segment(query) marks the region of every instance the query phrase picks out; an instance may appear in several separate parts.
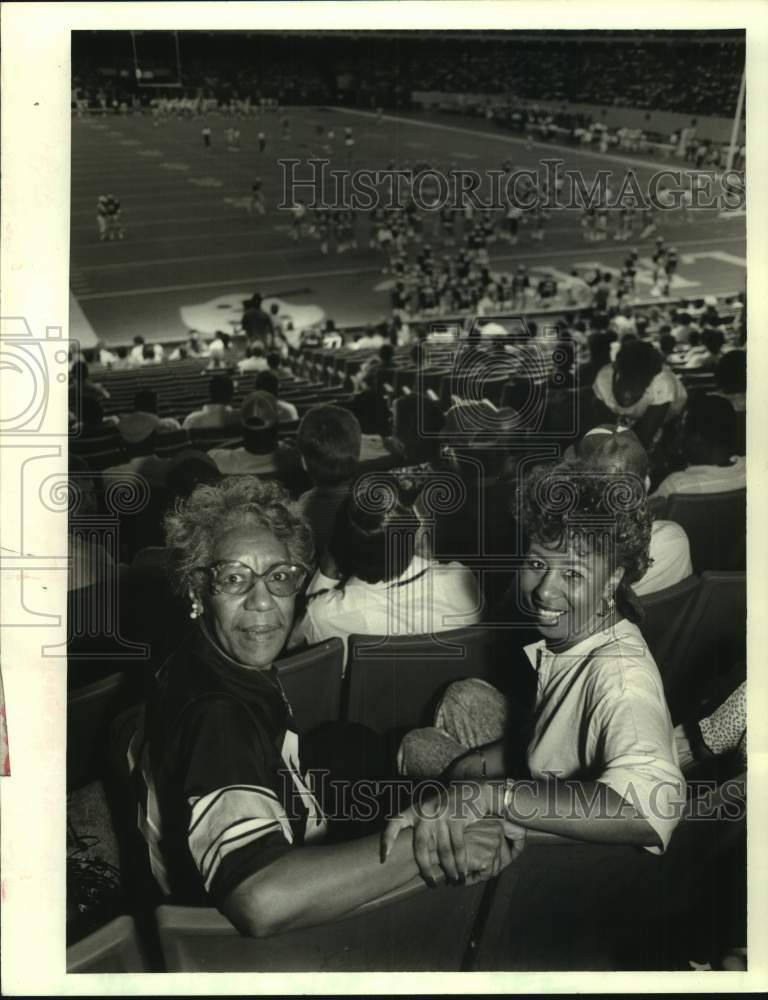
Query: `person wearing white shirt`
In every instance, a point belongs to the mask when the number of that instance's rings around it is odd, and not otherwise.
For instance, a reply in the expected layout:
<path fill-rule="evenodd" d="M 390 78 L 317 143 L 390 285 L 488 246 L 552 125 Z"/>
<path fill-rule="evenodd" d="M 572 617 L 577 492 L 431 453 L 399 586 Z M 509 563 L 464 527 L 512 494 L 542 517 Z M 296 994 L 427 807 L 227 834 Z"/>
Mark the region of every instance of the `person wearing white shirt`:
<path fill-rule="evenodd" d="M 434 727 L 412 731 L 403 739 L 398 756 L 400 773 L 412 779 L 429 778 L 479 782 L 478 794 L 468 800 L 460 784 L 451 785 L 433 808 L 409 808 L 389 822 L 382 839 L 383 857 L 400 832 L 412 826 L 416 843 L 434 842 L 436 857 L 417 851 L 422 876 L 434 877 L 437 866 L 465 874 L 459 845 L 474 813 L 501 817 L 511 837 L 558 846 L 576 841 L 634 845 L 658 854 L 665 850 L 685 807 L 685 788 L 661 677 L 636 621 L 639 607 L 631 586 L 647 567 L 651 520 L 642 490 L 631 503 L 612 504 L 609 499 L 618 480 L 613 473 L 599 473 L 585 462 L 535 468 L 522 483 L 517 506 L 528 541 L 528 551 L 519 575 L 520 606 L 543 638 L 523 648 L 536 682 L 531 719 L 519 733 L 517 759 L 512 746 L 516 731 L 508 727 L 514 706 L 489 683 L 474 678 L 450 685 L 437 710 Z M 571 503 L 551 506 L 546 497 L 560 498 L 566 485 Z M 600 528 L 585 526 L 601 510 L 603 515 Z"/>
<path fill-rule="evenodd" d="M 236 474 L 273 475 L 278 471 L 275 462 L 275 457 L 278 450 L 278 419 L 277 400 L 270 394 L 263 391 L 254 391 L 243 401 L 240 411 L 240 428 L 243 440 L 243 446 L 231 449 L 225 448 L 216 448 L 209 450 L 208 455 L 216 464 L 221 473 L 227 475 Z"/>
<path fill-rule="evenodd" d="M 241 372 L 253 371 L 258 372 L 265 371 L 269 367 L 262 348 L 254 345 L 245 347 L 245 357 L 237 363 L 237 369 Z"/>
<path fill-rule="evenodd" d="M 194 411 L 186 416 L 182 425 L 184 429 L 211 428 L 217 428 L 234 426 L 239 423 L 239 413 L 230 405 L 234 395 L 234 386 L 231 378 L 225 375 L 213 375 L 210 380 L 209 389 L 210 402 L 198 411 Z"/>
<path fill-rule="evenodd" d="M 400 495 L 396 477 L 376 477 L 376 494 L 382 502 L 375 512 L 366 496 L 364 480 L 357 484 L 338 510 L 327 556 L 308 588 L 308 603 L 305 615 L 295 628 L 291 646 L 305 640 L 312 644 L 338 635 L 346 645 L 350 634 L 391 635 L 426 635 L 464 627 L 478 621 L 481 613 L 481 599 L 476 579 L 468 568 L 456 562 L 441 564 L 418 555 L 422 524 L 415 510 Z"/>
<path fill-rule="evenodd" d="M 144 349 L 145 343 L 144 338 L 140 336 L 136 336 L 133 340 L 134 345 L 131 350 L 129 356 L 130 363 L 133 365 L 139 366 L 143 364 L 144 358 Z"/>
<path fill-rule="evenodd" d="M 646 494 L 650 485 L 650 462 L 646 450 L 632 430 L 608 425 L 600 425 L 586 433 L 574 450 L 574 455 L 594 467 L 616 475 L 634 475 Z M 632 584 L 634 593 L 641 596 L 657 592 L 680 582 L 693 573 L 689 539 L 683 527 L 675 522 L 657 519 L 653 521 L 649 550 L 649 565 L 642 577 Z M 571 458 L 570 449 L 566 453 L 566 458 Z"/>
<path fill-rule="evenodd" d="M 683 470 L 671 473 L 662 481 L 653 494 L 654 499 L 680 493 L 716 493 L 746 489 L 746 458 L 733 454 L 736 437 L 736 420 L 734 408 L 728 399 L 714 394 L 693 397 L 689 402 L 684 419 L 682 449 L 687 464 Z"/>

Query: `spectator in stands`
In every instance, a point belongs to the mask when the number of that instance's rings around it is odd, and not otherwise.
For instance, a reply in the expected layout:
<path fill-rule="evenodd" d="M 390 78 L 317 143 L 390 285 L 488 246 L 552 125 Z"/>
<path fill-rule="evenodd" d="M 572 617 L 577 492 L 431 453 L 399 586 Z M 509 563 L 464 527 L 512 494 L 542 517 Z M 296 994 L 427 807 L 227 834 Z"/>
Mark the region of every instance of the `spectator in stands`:
<path fill-rule="evenodd" d="M 677 342 L 670 332 L 661 335 L 659 339 L 659 349 L 665 361 L 670 364 L 675 364 L 679 363 L 679 358 L 675 356 L 678 347 Z"/>
<path fill-rule="evenodd" d="M 682 367 L 685 369 L 698 369 L 706 362 L 709 357 L 709 351 L 702 342 L 702 334 L 697 331 L 691 331 L 689 335 L 688 344 L 682 360 Z"/>
<path fill-rule="evenodd" d="M 257 391 L 252 393 L 243 401 L 240 412 L 240 429 L 244 445 L 236 448 L 212 448 L 208 453 L 223 474 L 248 474 L 275 475 L 278 471 L 276 456 L 278 449 L 278 412 L 277 401 L 273 395 L 264 391 Z"/>
<path fill-rule="evenodd" d="M 127 348 L 125 346 L 121 346 L 116 349 L 116 357 L 112 367 L 116 370 L 123 370 L 131 367 L 131 362 L 129 357 Z"/>
<path fill-rule="evenodd" d="M 214 485 L 222 480 L 221 474 L 212 458 L 204 452 L 194 449 L 186 449 L 173 456 L 168 465 L 166 480 L 170 500 L 172 505 L 175 501 L 186 500 L 198 485 Z"/>
<path fill-rule="evenodd" d="M 689 344 L 690 334 L 694 332 L 700 332 L 698 327 L 690 314 L 686 312 L 677 313 L 676 324 L 672 327 L 671 332 L 678 344 L 684 346 Z"/>
<path fill-rule="evenodd" d="M 645 446 L 649 447 L 664 424 L 678 416 L 685 405 L 687 393 L 680 379 L 665 365 L 659 352 L 647 341 L 631 341 L 622 345 L 612 365 L 607 365 L 598 372 L 594 385 L 594 393 L 599 401 L 622 422 L 631 425 Z"/>
<path fill-rule="evenodd" d="M 481 607 L 476 581 L 470 570 L 456 562 L 441 564 L 418 555 L 421 522 L 413 506 L 403 497 L 396 477 L 377 476 L 373 489 L 362 476 L 338 510 L 328 550 L 308 589 L 307 614 L 294 630 L 292 645 L 304 640 L 312 644 L 338 635 L 346 644 L 349 635 L 358 633 L 376 635 L 398 634 L 423 635 L 457 628 L 479 621 Z"/>
<path fill-rule="evenodd" d="M 741 350 L 734 350 L 723 354 L 718 363 L 716 371 L 716 378 L 720 394 L 729 399 L 736 413 L 744 413 L 746 408 L 747 368 L 746 352 Z"/>
<path fill-rule="evenodd" d="M 161 345 L 151 345 L 145 344 L 142 349 L 142 359 L 141 363 L 143 366 L 161 364 L 164 359 L 164 351 Z"/>
<path fill-rule="evenodd" d="M 337 350 L 343 348 L 343 338 L 336 328 L 334 320 L 329 318 L 326 322 L 325 330 L 323 335 L 322 346 L 328 350 Z"/>
<path fill-rule="evenodd" d="M 519 731 L 508 728 L 513 705 L 487 682 L 469 679 L 450 685 L 438 708 L 433 728 L 413 731 L 404 738 L 399 751 L 400 770 L 406 776 L 480 781 L 479 797 L 470 802 L 455 785 L 418 811 L 410 809 L 388 824 L 383 850 L 403 828 L 414 827 L 422 874 L 432 874 L 433 860 L 421 847 L 433 842 L 440 865 L 462 869 L 460 846 L 462 828 L 474 812 L 499 816 L 526 829 L 529 842 L 541 837 L 552 846 L 580 841 L 639 845 L 655 853 L 665 850 L 685 804 L 685 786 L 678 764 L 670 716 L 659 672 L 637 625 L 638 605 L 631 586 L 646 571 L 652 522 L 643 497 L 619 511 L 610 499 L 617 478 L 577 462 L 536 468 L 523 480 L 518 497 L 518 514 L 527 538 L 527 556 L 519 577 L 520 596 L 542 638 L 524 649 L 538 680 L 530 723 Z M 610 517 L 602 530 L 583 525 L 601 512 Z"/>
<path fill-rule="evenodd" d="M 320 557 L 328 547 L 338 509 L 348 495 L 359 461 L 361 449 L 361 427 L 355 416 L 347 410 L 337 406 L 319 404 L 308 410 L 302 418 L 297 435 L 297 445 L 303 466 L 314 485 L 301 495 L 297 503 L 297 509 L 313 530 L 316 551 Z"/>
<path fill-rule="evenodd" d="M 109 391 L 102 385 L 90 380 L 88 364 L 83 360 L 78 360 L 71 367 L 69 373 L 69 390 L 70 396 L 78 396 L 82 398 L 86 395 L 90 394 L 102 400 L 107 400 L 111 398 Z"/>
<path fill-rule="evenodd" d="M 190 331 L 190 335 L 187 341 L 177 347 L 169 356 L 168 360 L 172 361 L 190 359 L 197 359 L 206 356 L 208 352 L 207 348 L 199 339 L 195 331 Z"/>
<path fill-rule="evenodd" d="M 577 373 L 577 385 L 583 389 L 593 385 L 598 372 L 610 364 L 611 342 L 608 334 L 603 332 L 594 332 L 589 335 L 588 339 L 589 361 L 579 366 Z"/>
<path fill-rule="evenodd" d="M 723 397 L 710 394 L 695 395 L 689 400 L 683 421 L 682 440 L 682 450 L 686 467 L 681 471 L 671 473 L 661 483 L 653 495 L 656 499 L 678 493 L 717 493 L 746 488 L 746 461 L 744 457 L 735 455 L 736 420 L 733 406 L 729 400 Z"/>
<path fill-rule="evenodd" d="M 166 417 L 162 418 L 157 415 L 158 403 L 157 394 L 154 390 L 146 389 L 141 389 L 134 395 L 134 407 L 132 413 L 120 415 L 118 428 L 126 439 L 130 438 L 132 425 L 138 422 L 143 426 L 148 418 L 153 419 L 157 430 L 160 434 L 181 430 L 181 424 L 173 417 Z"/>
<path fill-rule="evenodd" d="M 160 435 L 157 424 L 157 419 L 152 413 L 132 415 L 132 420 L 120 429 L 128 461 L 106 468 L 103 474 L 104 481 L 119 479 L 123 473 L 131 473 L 141 475 L 151 488 L 165 488 L 168 465 L 168 460 L 156 455 L 157 440 Z"/>
<path fill-rule="evenodd" d="M 171 902 L 215 906 L 245 935 L 262 937 L 336 919 L 400 888 L 420 885 L 410 837 L 399 838 L 385 867 L 380 862 L 377 836 L 323 847 L 328 825 L 301 762 L 308 745 L 296 732 L 290 710 L 272 670 L 292 626 L 296 599 L 313 562 L 313 547 L 308 527 L 291 509 L 288 496 L 278 487 L 247 476 L 197 489 L 181 509 L 167 517 L 167 544 L 179 551 L 178 588 L 189 600 L 194 624 L 158 676 L 147 712 L 146 741 L 133 775 L 143 786 L 140 828 L 148 839 L 154 877 Z M 498 825 L 479 824 L 467 831 L 467 867 L 473 875 L 486 865 L 489 878 L 511 858 Z"/>
<path fill-rule="evenodd" d="M 271 394 L 277 400 L 278 419 L 278 423 L 283 424 L 296 422 L 299 418 L 298 411 L 294 404 L 279 399 L 279 381 L 276 375 L 271 370 L 264 370 L 257 375 L 255 382 L 255 388 Z"/>
<path fill-rule="evenodd" d="M 260 342 L 265 348 L 271 348 L 273 343 L 273 325 L 271 317 L 261 308 L 262 296 L 256 292 L 250 299 L 243 302 L 244 311 L 241 322 L 242 327 L 249 342 Z"/>
<path fill-rule="evenodd" d="M 205 370 L 208 371 L 230 368 L 232 359 L 231 338 L 227 333 L 221 331 L 217 331 L 214 338 L 208 346 L 208 350 L 209 362 Z"/>
<path fill-rule="evenodd" d="M 722 349 L 724 345 L 724 334 L 718 329 L 704 329 L 701 338 L 702 351 L 688 358 L 685 367 L 715 372 L 722 355 Z"/>
<path fill-rule="evenodd" d="M 263 349 L 259 344 L 245 346 L 245 357 L 238 362 L 236 368 L 241 372 L 254 371 L 259 372 L 267 370 L 268 366 Z"/>
<path fill-rule="evenodd" d="M 445 417 L 438 403 L 424 395 L 414 393 L 397 398 L 393 406 L 393 434 L 385 443 L 400 465 L 415 473 L 435 471 L 440 465 L 441 442 L 439 436 L 445 425 Z"/>
<path fill-rule="evenodd" d="M 226 375 L 215 375 L 210 378 L 209 389 L 210 402 L 204 405 L 202 410 L 195 411 L 187 415 L 182 424 L 183 428 L 188 430 L 206 428 L 215 428 L 235 426 L 239 423 L 240 417 L 237 411 L 230 405 L 234 395 L 234 385 L 231 378 Z"/>
<path fill-rule="evenodd" d="M 650 485 L 650 464 L 647 452 L 632 430 L 601 425 L 587 432 L 576 448 L 576 456 L 594 467 L 619 476 L 628 474 L 635 477 L 646 495 Z M 637 596 L 647 595 L 674 585 L 693 573 L 688 536 L 683 527 L 673 521 L 654 519 L 649 550 L 649 565 L 643 576 L 631 586 Z"/>
<path fill-rule="evenodd" d="M 95 395 L 87 394 L 79 401 L 79 418 L 76 411 L 70 411 L 71 432 L 76 434 L 80 439 L 91 439 L 95 438 L 104 439 L 105 448 L 110 446 L 121 447 L 122 441 L 115 417 L 105 417 L 101 401 Z"/>
<path fill-rule="evenodd" d="M 131 349 L 129 358 L 132 365 L 137 366 L 142 366 L 144 359 L 144 351 L 145 341 L 143 337 L 139 336 L 135 336 L 133 339 L 133 348 Z"/>
<path fill-rule="evenodd" d="M 397 367 L 394 356 L 394 347 L 389 343 L 383 343 L 376 356 L 367 360 L 361 367 L 357 374 L 352 377 L 352 381 L 357 390 L 361 390 L 364 381 L 369 374 L 373 374 L 377 384 L 381 384 L 391 378 L 394 371 Z"/>
<path fill-rule="evenodd" d="M 278 379 L 293 379 L 293 373 L 290 368 L 283 366 L 281 362 L 281 358 L 279 352 L 275 351 L 271 351 L 267 353 L 266 358 L 268 368 L 275 374 Z"/>
<path fill-rule="evenodd" d="M 364 375 L 359 390 L 348 403 L 349 410 L 357 417 L 364 435 L 377 435 L 384 439 L 391 431 L 391 415 L 389 406 L 380 386 L 378 369 L 373 369 Z"/>
<path fill-rule="evenodd" d="M 634 315 L 634 311 L 632 307 L 627 305 L 623 307 L 617 315 L 612 318 L 611 323 L 617 334 L 620 340 L 624 334 L 630 333 L 635 334 L 637 333 L 636 319 Z"/>

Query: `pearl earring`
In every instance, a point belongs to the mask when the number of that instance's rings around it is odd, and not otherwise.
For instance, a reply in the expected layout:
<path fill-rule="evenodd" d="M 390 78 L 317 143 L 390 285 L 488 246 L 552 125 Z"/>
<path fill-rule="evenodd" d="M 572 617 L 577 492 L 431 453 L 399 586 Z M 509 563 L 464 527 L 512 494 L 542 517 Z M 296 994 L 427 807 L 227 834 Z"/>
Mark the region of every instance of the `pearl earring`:
<path fill-rule="evenodd" d="M 603 598 L 603 608 L 600 613 L 602 617 L 606 617 L 610 614 L 614 607 L 614 597 L 608 598 Z"/>
<path fill-rule="evenodd" d="M 202 608 L 199 602 L 196 599 L 192 604 L 189 616 L 191 619 L 195 619 L 199 617 L 202 613 Z"/>

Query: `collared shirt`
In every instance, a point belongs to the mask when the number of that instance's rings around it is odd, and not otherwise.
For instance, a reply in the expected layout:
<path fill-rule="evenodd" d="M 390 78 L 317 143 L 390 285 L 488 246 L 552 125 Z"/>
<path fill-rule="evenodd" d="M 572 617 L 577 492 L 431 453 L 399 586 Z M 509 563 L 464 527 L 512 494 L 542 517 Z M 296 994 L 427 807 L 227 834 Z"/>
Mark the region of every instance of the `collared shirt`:
<path fill-rule="evenodd" d="M 653 495 L 655 497 L 665 497 L 672 494 L 685 493 L 707 494 L 746 489 L 746 458 L 741 456 L 733 456 L 729 466 L 700 465 L 692 465 L 681 471 L 672 473 L 663 480 Z"/>
<path fill-rule="evenodd" d="M 226 427 L 239 424 L 239 415 L 229 404 L 220 404 L 208 403 L 203 406 L 202 410 L 192 412 L 185 417 L 182 425 L 184 429 Z"/>
<path fill-rule="evenodd" d="M 642 578 L 631 586 L 634 592 L 640 596 L 654 593 L 680 582 L 693 573 L 688 536 L 683 527 L 675 522 L 666 520 L 657 520 L 653 522 L 649 554 L 651 558 L 651 564 Z"/>
<path fill-rule="evenodd" d="M 526 755 L 531 776 L 601 782 L 611 788 L 626 801 L 637 808 L 659 837 L 663 848 L 648 847 L 655 854 L 666 848 L 680 814 L 685 797 L 685 784 L 679 765 L 672 725 L 658 669 L 638 627 L 624 619 L 608 630 L 586 638 L 561 654 L 549 650 L 544 639 L 525 647 L 525 652 L 537 673 L 537 693 L 532 737 Z"/>
<path fill-rule="evenodd" d="M 310 599 L 300 631 L 309 643 L 313 644 L 335 636 L 340 637 L 346 646 L 350 634 L 385 635 L 424 635 L 465 627 L 480 620 L 481 599 L 476 579 L 468 568 L 457 562 L 443 564 L 415 556 L 407 570 L 395 581 L 370 583 L 352 577 L 342 588 L 337 581 L 317 572 L 308 589 Z"/>

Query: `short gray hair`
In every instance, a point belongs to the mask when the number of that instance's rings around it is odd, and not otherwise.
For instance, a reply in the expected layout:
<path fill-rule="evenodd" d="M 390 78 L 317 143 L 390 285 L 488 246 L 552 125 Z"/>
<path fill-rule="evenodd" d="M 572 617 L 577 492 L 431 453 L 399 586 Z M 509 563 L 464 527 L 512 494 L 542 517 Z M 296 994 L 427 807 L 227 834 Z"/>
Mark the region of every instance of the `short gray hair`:
<path fill-rule="evenodd" d="M 291 561 L 300 563 L 311 569 L 314 559 L 314 542 L 311 529 L 305 520 L 296 513 L 286 489 L 274 482 L 264 481 L 252 476 L 225 477 L 219 484 L 198 486 L 186 501 L 179 502 L 174 511 L 165 517 L 166 543 L 181 553 L 177 568 L 177 586 L 184 595 L 191 589 L 194 593 L 200 588 L 195 570 L 210 564 L 217 539 L 226 531 L 249 519 L 254 519 L 286 545 Z"/>

